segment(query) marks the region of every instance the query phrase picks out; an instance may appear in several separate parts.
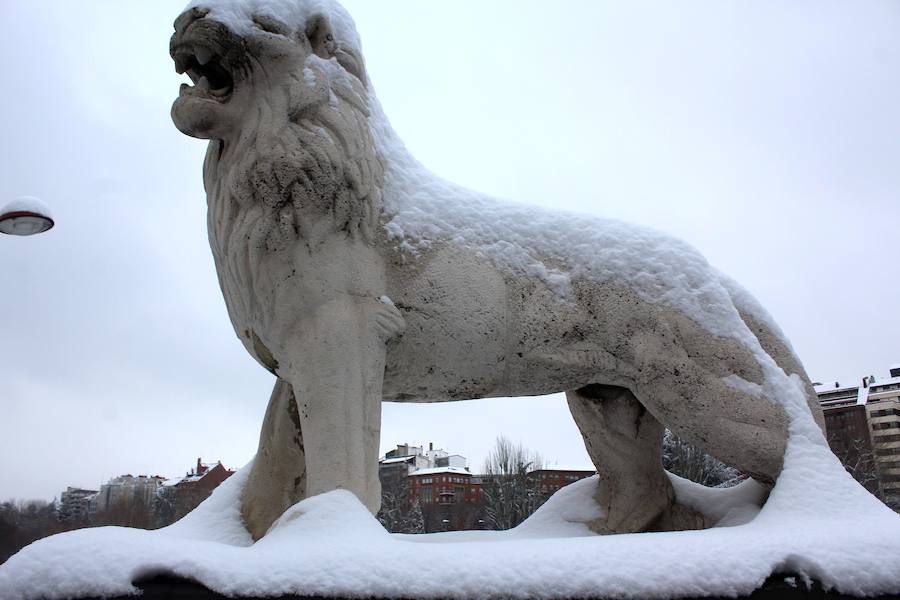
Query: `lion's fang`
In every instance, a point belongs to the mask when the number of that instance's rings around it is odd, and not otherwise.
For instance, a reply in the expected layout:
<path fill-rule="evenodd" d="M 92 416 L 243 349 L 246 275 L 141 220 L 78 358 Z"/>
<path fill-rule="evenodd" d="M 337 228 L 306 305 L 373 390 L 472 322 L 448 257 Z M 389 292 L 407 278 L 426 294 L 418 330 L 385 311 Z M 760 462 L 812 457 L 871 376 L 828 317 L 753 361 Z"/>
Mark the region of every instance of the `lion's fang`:
<path fill-rule="evenodd" d="M 201 66 L 206 65 L 213 58 L 214 54 L 212 51 L 207 48 L 199 46 L 195 46 L 194 51 L 197 61 Z"/>

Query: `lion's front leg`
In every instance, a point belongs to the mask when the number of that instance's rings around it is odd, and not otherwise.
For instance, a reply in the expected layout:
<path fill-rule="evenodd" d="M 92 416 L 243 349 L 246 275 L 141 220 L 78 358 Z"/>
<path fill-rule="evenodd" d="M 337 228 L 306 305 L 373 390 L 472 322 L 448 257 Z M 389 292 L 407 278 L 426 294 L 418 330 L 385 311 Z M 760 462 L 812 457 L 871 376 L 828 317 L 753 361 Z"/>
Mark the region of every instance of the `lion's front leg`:
<path fill-rule="evenodd" d="M 297 335 L 290 340 L 284 376 L 291 382 L 296 398 L 306 462 L 305 483 L 307 497 L 341 488 L 353 492 L 371 512 L 376 513 L 380 506 L 380 487 L 378 471 L 382 392 L 387 340 L 403 331 L 403 319 L 395 308 L 376 299 L 343 296 L 318 307 L 299 322 Z"/>

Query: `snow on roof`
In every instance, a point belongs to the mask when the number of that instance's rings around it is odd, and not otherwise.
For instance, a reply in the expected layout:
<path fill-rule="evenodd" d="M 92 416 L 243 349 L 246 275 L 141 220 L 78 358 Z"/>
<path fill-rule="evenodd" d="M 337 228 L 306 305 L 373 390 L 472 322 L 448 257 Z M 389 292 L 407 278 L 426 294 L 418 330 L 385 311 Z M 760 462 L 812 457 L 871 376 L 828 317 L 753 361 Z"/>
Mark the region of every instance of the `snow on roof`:
<path fill-rule="evenodd" d="M 892 377 L 888 378 L 876 379 L 876 381 L 870 385 L 870 388 L 877 388 L 883 386 L 900 384 L 900 377 Z"/>
<path fill-rule="evenodd" d="M 889 385 L 900 384 L 900 377 L 877 379 L 872 383 L 865 386 L 860 384 L 851 386 L 846 386 L 834 387 L 834 383 L 828 384 L 823 384 L 814 386 L 816 392 L 824 406 L 833 401 L 842 400 L 849 400 L 855 396 L 855 402 L 858 406 L 867 404 L 870 394 L 877 393 L 881 387 Z M 837 397 L 823 400 L 820 396 L 835 394 Z M 839 394 L 843 394 L 845 396 L 837 396 Z"/>
<path fill-rule="evenodd" d="M 532 470 L 531 472 L 548 471 L 564 471 L 585 472 L 596 473 L 596 468 L 592 466 L 582 466 L 560 465 L 550 465 L 548 466 L 544 466 L 540 468 Z"/>
<path fill-rule="evenodd" d="M 467 475 L 472 475 L 471 472 L 459 467 L 435 467 L 433 468 L 419 469 L 410 474 L 414 476 L 425 475 L 432 475 L 445 473 Z"/>
<path fill-rule="evenodd" d="M 194 474 L 190 474 L 183 477 L 166 480 L 162 485 L 168 487 L 175 486 L 182 483 L 191 483 L 196 482 L 204 478 L 210 471 L 205 471 L 202 475 Z"/>
<path fill-rule="evenodd" d="M 818 395 L 837 392 L 849 392 L 856 389 L 859 385 L 844 386 L 840 385 L 836 387 L 834 382 L 829 383 L 824 383 L 813 387 Z"/>
<path fill-rule="evenodd" d="M 406 456 L 387 459 L 383 459 L 379 462 L 382 464 L 400 463 L 404 462 L 408 462 L 415 459 L 417 457 L 414 455 L 410 455 Z"/>

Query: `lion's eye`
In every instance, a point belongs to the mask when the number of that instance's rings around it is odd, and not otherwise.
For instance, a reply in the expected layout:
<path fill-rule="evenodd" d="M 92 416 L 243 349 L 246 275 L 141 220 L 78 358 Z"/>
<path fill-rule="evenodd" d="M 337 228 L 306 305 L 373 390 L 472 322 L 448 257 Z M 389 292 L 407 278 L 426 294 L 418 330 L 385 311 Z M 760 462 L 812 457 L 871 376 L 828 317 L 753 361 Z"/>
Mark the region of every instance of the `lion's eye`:
<path fill-rule="evenodd" d="M 257 15 L 253 17 L 253 23 L 260 29 L 265 32 L 283 36 L 287 36 L 290 32 L 289 28 L 284 24 L 274 18 L 263 15 Z"/>

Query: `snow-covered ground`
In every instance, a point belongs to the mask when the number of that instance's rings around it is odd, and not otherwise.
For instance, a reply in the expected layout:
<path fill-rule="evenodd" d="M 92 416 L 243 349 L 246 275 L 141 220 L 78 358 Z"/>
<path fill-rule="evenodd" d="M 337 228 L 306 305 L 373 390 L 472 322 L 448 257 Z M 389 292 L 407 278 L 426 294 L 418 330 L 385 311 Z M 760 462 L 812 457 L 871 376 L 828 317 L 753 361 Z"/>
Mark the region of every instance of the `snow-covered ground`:
<path fill-rule="evenodd" d="M 786 468 L 764 508 L 757 508 L 764 492 L 751 480 L 729 489 L 708 489 L 673 477 L 679 501 L 700 509 L 718 521 L 716 528 L 700 531 L 599 536 L 589 532 L 583 522 L 602 515 L 592 499 L 596 476 L 565 487 L 523 524 L 508 532 L 456 532 L 413 536 L 388 534 L 352 494 L 340 490 L 302 501 L 287 511 L 266 537 L 253 545 L 239 518 L 239 494 L 250 470 L 246 467 L 227 481 L 199 508 L 171 527 L 156 531 L 109 527 L 73 531 L 33 543 L 0 567 L 0 596 L 6 600 L 67 598 L 135 593 L 133 582 L 164 572 L 192 579 L 222 594 L 275 596 L 283 594 L 407 597 L 569 597 L 600 595 L 628 598 L 747 594 L 773 573 L 800 574 L 846 593 L 869 595 L 900 592 L 900 518 L 859 487 L 825 451 L 794 444 L 789 452 Z"/>

